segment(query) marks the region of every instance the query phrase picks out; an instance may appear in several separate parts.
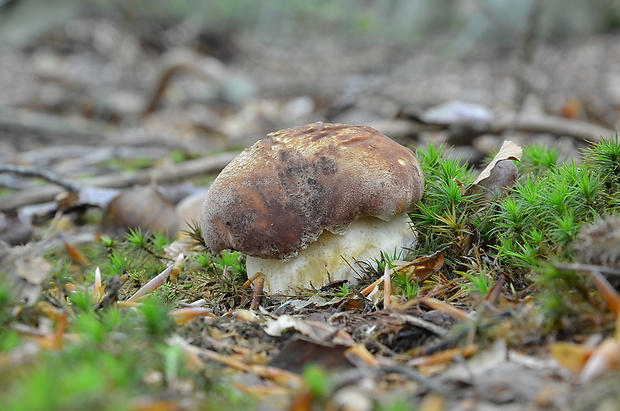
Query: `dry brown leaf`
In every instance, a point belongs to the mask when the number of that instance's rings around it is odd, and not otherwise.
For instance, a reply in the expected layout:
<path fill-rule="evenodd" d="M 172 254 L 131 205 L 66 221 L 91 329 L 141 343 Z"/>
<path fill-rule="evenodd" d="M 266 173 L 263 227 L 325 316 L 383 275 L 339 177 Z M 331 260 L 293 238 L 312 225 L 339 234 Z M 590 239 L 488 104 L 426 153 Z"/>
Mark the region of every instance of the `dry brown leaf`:
<path fill-rule="evenodd" d="M 419 282 L 422 282 L 442 268 L 445 260 L 445 256 L 443 250 L 429 255 L 420 257 L 410 262 L 394 262 L 396 266 L 395 273 L 407 276 L 414 279 Z"/>
<path fill-rule="evenodd" d="M 504 190 L 513 186 L 517 176 L 517 168 L 513 160 L 519 161 L 522 156 L 522 148 L 510 141 L 505 141 L 497 154 L 491 162 L 480 174 L 472 186 L 466 192 L 467 195 L 474 195 L 478 194 L 487 199 L 499 196 Z"/>
<path fill-rule="evenodd" d="M 523 152 L 522 148 L 511 141 L 504 141 L 500 149 L 494 158 L 488 166 L 483 170 L 473 184 L 479 184 L 483 180 L 490 177 L 497 163 L 504 160 L 513 160 L 520 161 L 522 157 Z"/>
<path fill-rule="evenodd" d="M 296 335 L 281 348 L 279 353 L 268 362 L 268 366 L 292 372 L 301 374 L 306 367 L 310 364 L 315 365 L 327 370 L 334 369 L 345 369 L 352 368 L 353 365 L 346 354 L 347 350 L 352 347 L 346 345 L 329 343 L 312 340 L 302 336 Z"/>
<path fill-rule="evenodd" d="M 593 348 L 568 342 L 555 342 L 550 347 L 551 355 L 558 363 L 561 366 L 576 374 L 582 370 L 593 351 Z"/>

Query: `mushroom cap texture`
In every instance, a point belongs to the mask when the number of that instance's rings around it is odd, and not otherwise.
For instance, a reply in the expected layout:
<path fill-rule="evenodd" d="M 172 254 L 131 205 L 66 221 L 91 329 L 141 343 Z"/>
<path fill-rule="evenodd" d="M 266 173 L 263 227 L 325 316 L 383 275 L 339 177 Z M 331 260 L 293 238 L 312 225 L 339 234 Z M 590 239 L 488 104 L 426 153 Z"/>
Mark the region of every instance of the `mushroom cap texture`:
<path fill-rule="evenodd" d="M 275 131 L 245 150 L 228 164 L 212 184 L 204 200 L 201 217 L 201 228 L 207 247 L 213 252 L 231 248 L 255 257 L 289 259 L 316 240 L 324 230 L 339 234 L 344 233 L 351 222 L 361 217 L 372 216 L 388 221 L 397 214 L 410 211 L 423 194 L 424 179 L 421 168 L 413 152 L 370 127 L 323 123 L 322 122 Z"/>

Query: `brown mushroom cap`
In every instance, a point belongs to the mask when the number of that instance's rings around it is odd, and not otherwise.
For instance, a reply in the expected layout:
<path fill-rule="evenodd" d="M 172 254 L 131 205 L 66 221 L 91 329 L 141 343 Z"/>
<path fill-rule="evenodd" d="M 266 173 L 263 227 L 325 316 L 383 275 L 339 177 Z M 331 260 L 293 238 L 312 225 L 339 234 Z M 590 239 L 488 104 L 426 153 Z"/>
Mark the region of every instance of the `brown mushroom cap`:
<path fill-rule="evenodd" d="M 420 166 L 412 151 L 370 127 L 322 123 L 314 123 L 272 133 L 245 150 L 228 165 L 215 180 L 205 197 L 201 218 L 202 232 L 207 245 L 213 253 L 226 249 L 234 249 L 255 257 L 286 259 L 292 257 L 317 239 L 324 230 L 342 234 L 353 220 L 366 216 L 373 216 L 387 221 L 395 215 L 409 211 L 422 196 L 424 180 Z"/>

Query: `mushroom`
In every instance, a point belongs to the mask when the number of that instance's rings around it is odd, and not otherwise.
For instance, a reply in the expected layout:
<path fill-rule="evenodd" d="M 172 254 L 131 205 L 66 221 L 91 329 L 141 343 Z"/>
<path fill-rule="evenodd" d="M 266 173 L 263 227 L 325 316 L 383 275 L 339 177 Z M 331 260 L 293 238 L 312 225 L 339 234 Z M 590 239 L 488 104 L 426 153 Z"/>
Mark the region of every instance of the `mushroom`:
<path fill-rule="evenodd" d="M 320 287 L 332 281 L 347 280 L 355 284 L 357 275 L 351 266 L 356 262 L 380 257 L 382 251 L 391 255 L 415 244 L 416 237 L 407 214 L 422 196 L 424 180 L 420 166 L 412 151 L 370 127 L 317 122 L 274 132 L 245 150 L 228 164 L 212 184 L 204 200 L 201 216 L 201 230 L 207 246 L 214 254 L 228 248 L 246 253 L 249 279 L 259 272 L 265 276 L 264 290 L 269 293 L 285 292 L 297 288 Z"/>

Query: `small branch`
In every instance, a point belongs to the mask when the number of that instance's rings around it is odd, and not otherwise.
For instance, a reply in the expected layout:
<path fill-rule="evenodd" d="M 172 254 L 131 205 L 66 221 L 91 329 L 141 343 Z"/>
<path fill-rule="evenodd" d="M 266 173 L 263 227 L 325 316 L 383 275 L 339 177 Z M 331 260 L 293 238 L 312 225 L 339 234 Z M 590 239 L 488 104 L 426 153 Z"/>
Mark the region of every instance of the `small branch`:
<path fill-rule="evenodd" d="M 119 188 L 140 184 L 147 184 L 153 181 L 162 182 L 177 181 L 194 176 L 220 172 L 239 152 L 226 152 L 223 153 L 188 161 L 165 168 L 139 171 L 130 175 L 111 175 L 95 177 L 88 180 L 88 185 L 96 187 Z M 25 205 L 36 204 L 51 201 L 64 190 L 54 186 L 44 186 L 18 192 L 9 196 L 0 197 L 0 211 L 12 210 Z"/>
<path fill-rule="evenodd" d="M 47 170 L 36 169 L 14 165 L 5 165 L 0 167 L 0 173 L 10 173 L 22 176 L 40 178 L 64 188 L 71 192 L 75 192 L 79 191 L 80 186 L 71 182 L 65 180 L 61 178 L 54 173 Z"/>

